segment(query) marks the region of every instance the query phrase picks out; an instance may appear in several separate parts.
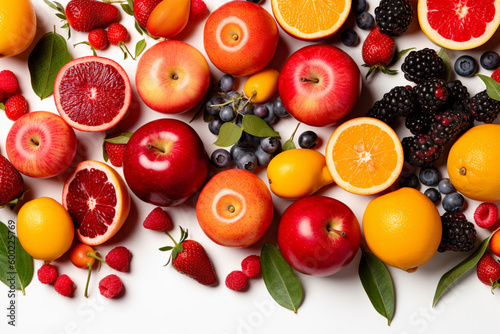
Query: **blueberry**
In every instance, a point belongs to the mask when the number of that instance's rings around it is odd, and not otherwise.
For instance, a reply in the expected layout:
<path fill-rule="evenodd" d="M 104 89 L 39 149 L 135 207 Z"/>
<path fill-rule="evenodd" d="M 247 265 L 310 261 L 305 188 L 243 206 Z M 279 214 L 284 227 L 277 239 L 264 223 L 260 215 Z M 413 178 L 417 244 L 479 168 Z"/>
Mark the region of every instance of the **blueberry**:
<path fill-rule="evenodd" d="M 424 194 L 435 204 L 441 199 L 441 195 L 439 191 L 435 188 L 429 188 L 425 190 Z"/>
<path fill-rule="evenodd" d="M 358 35 L 354 29 L 347 28 L 342 31 L 340 37 L 342 43 L 346 46 L 353 46 L 357 44 L 359 40 L 359 39 Z"/>
<path fill-rule="evenodd" d="M 298 144 L 301 148 L 305 148 L 309 149 L 313 148 L 318 144 L 319 140 L 318 135 L 313 131 L 308 130 L 302 133 L 301 134 L 298 139 Z"/>
<path fill-rule="evenodd" d="M 231 154 L 226 149 L 220 148 L 212 152 L 210 159 L 211 163 L 215 166 L 219 168 L 224 168 L 230 165 L 232 160 L 231 159 Z"/>
<path fill-rule="evenodd" d="M 219 92 L 223 92 L 226 93 L 232 90 L 233 90 L 234 85 L 235 81 L 233 76 L 229 74 L 225 74 L 219 79 L 218 86 Z"/>
<path fill-rule="evenodd" d="M 481 55 L 480 59 L 480 63 L 483 68 L 487 70 L 493 70 L 499 67 L 500 65 L 500 57 L 497 52 L 491 51 L 486 51 Z"/>
<path fill-rule="evenodd" d="M 418 178 L 415 174 L 411 173 L 406 173 L 402 175 L 401 175 L 398 182 L 400 188 L 407 187 L 417 189 L 419 185 L 419 181 Z"/>
<path fill-rule="evenodd" d="M 279 119 L 277 115 L 276 115 L 274 111 L 274 107 L 272 102 L 266 102 L 264 105 L 266 106 L 268 110 L 268 114 L 264 117 L 262 119 L 267 123 L 270 125 L 271 125 L 275 124 L 278 120 Z"/>
<path fill-rule="evenodd" d="M 205 109 L 210 115 L 214 115 L 214 116 L 218 115 L 220 108 L 218 105 L 223 103 L 223 100 L 221 96 L 219 95 L 214 95 L 206 102 Z"/>
<path fill-rule="evenodd" d="M 439 181 L 438 186 L 439 191 L 443 194 L 449 194 L 455 191 L 455 189 L 451 182 L 449 178 L 444 178 Z"/>
<path fill-rule="evenodd" d="M 230 105 L 224 105 L 219 112 L 219 118 L 224 122 L 228 122 L 232 121 L 236 117 L 236 113 L 232 106 Z"/>
<path fill-rule="evenodd" d="M 465 201 L 463 195 L 457 192 L 456 192 L 445 195 L 442 201 L 442 205 L 445 211 L 450 212 L 458 212 L 462 210 Z"/>
<path fill-rule="evenodd" d="M 367 7 L 367 5 L 366 0 L 353 0 L 351 6 L 351 11 L 355 12 L 356 13 L 361 13 L 365 11 Z"/>
<path fill-rule="evenodd" d="M 225 98 L 226 100 L 239 99 L 241 95 L 240 94 L 239 92 L 235 91 L 230 91 L 226 93 L 225 94 Z"/>
<path fill-rule="evenodd" d="M 245 0 L 251 2 L 258 4 L 262 2 L 262 0 Z"/>
<path fill-rule="evenodd" d="M 375 23 L 374 16 L 369 13 L 365 11 L 361 13 L 356 17 L 356 22 L 358 27 L 365 30 L 369 30 L 373 28 Z"/>
<path fill-rule="evenodd" d="M 213 116 L 208 123 L 209 130 L 212 134 L 217 135 L 218 135 L 221 127 L 224 123 L 219 117 Z"/>
<path fill-rule="evenodd" d="M 230 152 L 230 154 L 233 161 L 237 161 L 235 160 L 243 153 L 249 150 L 237 144 L 235 144 L 231 147 Z"/>
<path fill-rule="evenodd" d="M 280 97 L 277 97 L 273 104 L 273 109 L 275 114 L 280 118 L 289 116 L 289 114 L 285 108 Z"/>
<path fill-rule="evenodd" d="M 253 149 L 257 148 L 260 144 L 261 137 L 257 137 L 250 134 L 246 132 L 243 132 L 238 142 L 238 145 L 242 147 L 249 148 L 253 148 Z"/>
<path fill-rule="evenodd" d="M 244 151 L 239 155 L 235 161 L 237 168 L 249 171 L 253 171 L 256 167 L 258 165 L 258 161 L 257 157 L 255 153 L 250 151 Z"/>
<path fill-rule="evenodd" d="M 260 146 L 263 151 L 270 154 L 274 153 L 277 149 L 279 145 L 279 140 L 275 137 L 262 137 L 260 141 Z"/>
<path fill-rule="evenodd" d="M 467 55 L 463 55 L 456 59 L 456 60 L 454 64 L 454 69 L 457 74 L 461 76 L 468 77 L 472 76 L 475 73 L 477 69 L 477 64 L 476 60 L 472 57 Z"/>
<path fill-rule="evenodd" d="M 240 107 L 241 110 L 239 111 L 240 113 L 245 115 L 248 114 L 253 114 L 254 110 L 254 104 L 250 102 L 251 103 L 245 103 L 243 107 L 242 108 Z"/>
<path fill-rule="evenodd" d="M 258 165 L 261 166 L 267 166 L 272 158 L 273 157 L 272 153 L 265 152 L 261 146 L 259 146 L 255 152 L 256 158 L 257 156 Z"/>
<path fill-rule="evenodd" d="M 424 167 L 420 169 L 419 175 L 419 179 L 421 183 L 427 186 L 432 186 L 437 185 L 440 179 L 440 174 L 438 170 L 436 168 L 432 167 Z"/>
<path fill-rule="evenodd" d="M 263 104 L 258 104 L 260 105 L 255 105 L 254 111 L 254 115 L 255 115 L 262 118 L 266 117 L 268 113 L 268 111 L 267 107 Z"/>

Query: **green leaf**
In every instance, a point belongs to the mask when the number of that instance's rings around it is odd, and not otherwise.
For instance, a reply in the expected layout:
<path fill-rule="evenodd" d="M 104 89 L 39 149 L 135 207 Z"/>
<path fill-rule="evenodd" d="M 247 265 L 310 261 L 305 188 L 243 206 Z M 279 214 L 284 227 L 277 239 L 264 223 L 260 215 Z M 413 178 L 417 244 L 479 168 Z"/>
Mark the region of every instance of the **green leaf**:
<path fill-rule="evenodd" d="M 243 130 L 242 128 L 234 123 L 230 122 L 226 122 L 221 126 L 218 137 L 214 144 L 221 147 L 228 147 L 236 143 L 240 138 L 242 134 Z"/>
<path fill-rule="evenodd" d="M 161 251 L 169 251 L 173 249 L 175 247 L 173 246 L 165 246 L 158 249 Z"/>
<path fill-rule="evenodd" d="M 65 13 L 65 9 L 63 5 L 60 3 L 56 1 L 53 2 L 55 3 L 57 7 L 56 8 L 59 12 L 64 13 Z"/>
<path fill-rule="evenodd" d="M 247 114 L 242 116 L 242 127 L 244 131 L 254 136 L 259 137 L 279 137 L 279 133 L 275 131 L 261 118 L 255 115 Z"/>
<path fill-rule="evenodd" d="M 374 254 L 363 251 L 358 269 L 358 273 L 363 287 L 376 311 L 386 318 L 388 319 L 388 324 L 389 326 L 394 315 L 395 307 L 395 294 L 392 279 L 387 268 L 383 262 L 377 258 Z"/>
<path fill-rule="evenodd" d="M 261 264 L 262 276 L 268 291 L 274 300 L 280 305 L 297 313 L 297 310 L 303 299 L 303 289 L 301 283 L 297 278 L 289 264 L 285 260 L 279 250 L 274 246 L 266 242 L 263 246 L 261 252 Z"/>
<path fill-rule="evenodd" d="M 491 77 L 480 74 L 475 74 L 482 79 L 486 86 L 487 93 L 489 97 L 495 100 L 500 101 L 500 83 L 499 83 Z"/>
<path fill-rule="evenodd" d="M 58 9 L 57 5 L 47 0 L 43 0 L 45 3 L 46 4 L 51 8 L 55 10 L 59 10 Z"/>
<path fill-rule="evenodd" d="M 9 287 L 14 286 L 16 290 L 21 290 L 24 295 L 25 293 L 25 289 L 31 281 L 34 273 L 34 269 L 32 257 L 24 250 L 15 234 L 4 224 L 0 221 L 0 280 L 5 283 Z"/>
<path fill-rule="evenodd" d="M 438 56 L 443 60 L 444 66 L 445 76 L 447 81 L 450 81 L 452 72 L 451 69 L 451 62 L 449 57 L 447 53 L 446 54 L 446 49 L 442 48 L 438 51 Z"/>
<path fill-rule="evenodd" d="M 414 47 L 410 48 L 408 48 L 400 51 L 398 52 L 394 61 L 396 61 L 400 59 L 402 57 L 407 53 L 412 50 L 416 48 Z"/>
<path fill-rule="evenodd" d="M 31 52 L 28 59 L 28 65 L 31 77 L 31 83 L 33 90 L 42 100 L 52 94 L 54 85 L 55 79 L 60 69 L 72 59 L 68 51 L 65 39 L 55 32 L 49 32 L 40 39 Z"/>
<path fill-rule="evenodd" d="M 124 12 L 129 15 L 132 16 L 134 16 L 134 13 L 133 8 L 132 6 L 131 8 L 129 4 L 121 4 L 121 6 Z"/>
<path fill-rule="evenodd" d="M 135 58 L 136 58 L 143 52 L 146 47 L 146 41 L 147 40 L 143 39 L 138 42 L 137 42 L 135 50 Z"/>
<path fill-rule="evenodd" d="M 294 143 L 292 138 L 288 139 L 283 145 L 282 150 L 284 151 L 292 149 L 296 149 L 296 147 Z"/>
<path fill-rule="evenodd" d="M 60 13 L 56 13 L 55 15 L 62 20 L 66 20 L 66 16 L 64 14 Z"/>
<path fill-rule="evenodd" d="M 462 261 L 443 275 L 439 281 L 437 286 L 433 300 L 433 306 L 435 306 L 441 295 L 457 280 L 464 274 L 475 266 L 479 261 L 484 254 L 489 244 L 489 242 L 494 232 L 488 237 L 489 238 L 484 239 L 477 250 Z"/>
<path fill-rule="evenodd" d="M 127 144 L 131 136 L 132 136 L 133 132 L 130 132 L 124 131 L 120 133 L 120 135 L 111 138 L 107 138 L 103 141 L 115 144 Z"/>
<path fill-rule="evenodd" d="M 0 108 L 1 110 L 5 110 L 5 106 L 4 103 L 0 102 Z"/>
<path fill-rule="evenodd" d="M 139 35 L 143 35 L 144 34 L 143 29 L 136 20 L 135 21 L 134 25 L 136 30 L 141 34 Z"/>
<path fill-rule="evenodd" d="M 130 8 L 132 8 L 132 12 L 133 11 L 134 5 L 134 0 L 127 0 L 127 2 Z"/>

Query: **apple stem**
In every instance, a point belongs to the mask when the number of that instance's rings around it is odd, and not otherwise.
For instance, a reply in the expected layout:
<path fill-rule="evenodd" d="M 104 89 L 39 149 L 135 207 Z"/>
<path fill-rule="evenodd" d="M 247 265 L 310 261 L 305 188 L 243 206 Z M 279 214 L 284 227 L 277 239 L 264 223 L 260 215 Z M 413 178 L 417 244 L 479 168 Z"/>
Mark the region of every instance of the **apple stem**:
<path fill-rule="evenodd" d="M 318 83 L 319 81 L 319 79 L 317 78 L 312 79 L 306 78 L 302 77 L 304 78 L 301 78 L 301 82 L 307 82 Z"/>
<path fill-rule="evenodd" d="M 149 143 L 148 143 L 146 147 L 148 149 L 153 149 L 161 153 L 166 153 L 165 151 Z"/>
<path fill-rule="evenodd" d="M 343 237 L 347 236 L 346 235 L 346 232 L 335 229 L 329 226 L 327 228 L 328 233 L 329 232 L 334 232 L 338 234 Z"/>
<path fill-rule="evenodd" d="M 32 138 L 31 137 L 30 142 L 31 142 L 36 145 L 38 146 L 39 144 L 40 143 L 36 140 Z"/>

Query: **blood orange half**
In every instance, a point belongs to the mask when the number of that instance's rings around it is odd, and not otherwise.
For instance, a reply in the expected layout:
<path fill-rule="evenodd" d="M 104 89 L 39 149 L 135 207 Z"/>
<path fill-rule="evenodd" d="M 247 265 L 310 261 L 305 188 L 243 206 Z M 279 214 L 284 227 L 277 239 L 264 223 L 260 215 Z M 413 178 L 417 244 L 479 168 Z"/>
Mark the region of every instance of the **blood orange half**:
<path fill-rule="evenodd" d="M 114 235 L 118 232 L 127 218 L 130 210 L 130 197 L 126 186 L 120 175 L 111 167 L 106 164 L 96 161 L 89 160 L 79 163 L 73 172 L 66 180 L 63 189 L 63 193 L 62 204 L 68 211 L 73 221 L 77 236 L 81 242 L 90 245 L 99 245 L 110 239 Z"/>
<path fill-rule="evenodd" d="M 432 41 L 441 46 L 449 49 L 458 50 L 465 50 L 474 48 L 480 46 L 490 39 L 497 29 L 500 23 L 500 2 L 497 0 L 418 0 L 418 18 L 422 30 Z"/>
<path fill-rule="evenodd" d="M 79 131 L 94 132 L 103 131 L 112 127 L 122 119 L 129 107 L 131 100 L 131 87 L 129 78 L 124 69 L 116 62 L 107 58 L 96 56 L 89 56 L 75 59 L 63 66 L 56 77 L 54 88 L 54 98 L 57 109 L 62 118 L 71 126 Z"/>

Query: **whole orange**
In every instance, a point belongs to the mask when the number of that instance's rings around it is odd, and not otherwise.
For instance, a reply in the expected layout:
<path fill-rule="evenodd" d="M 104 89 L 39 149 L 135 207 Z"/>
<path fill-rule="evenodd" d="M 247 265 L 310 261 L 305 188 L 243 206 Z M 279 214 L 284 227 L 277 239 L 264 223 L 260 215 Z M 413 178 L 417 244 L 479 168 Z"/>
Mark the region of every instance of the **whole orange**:
<path fill-rule="evenodd" d="M 417 190 L 405 187 L 373 199 L 367 206 L 363 215 L 362 225 L 366 242 L 371 251 L 381 260 L 388 265 L 399 268 L 408 272 L 413 272 L 426 263 L 434 256 L 439 246 L 442 235 L 442 225 L 439 212 L 429 198 Z"/>
<path fill-rule="evenodd" d="M 271 60 L 275 53 L 279 37 L 277 24 L 269 13 L 259 5 L 248 1 L 230 1 L 221 6 L 210 14 L 204 28 L 204 48 L 212 63 L 221 71 L 228 74 L 242 76 L 250 75 L 263 69 Z"/>
<path fill-rule="evenodd" d="M 218 244 L 231 247 L 246 247 L 255 243 L 264 235 L 271 223 L 274 211 L 271 193 L 263 181 L 253 173 L 238 169 L 229 169 L 216 174 L 205 186 L 200 193 L 196 206 L 196 216 L 202 229 L 208 237 Z"/>

